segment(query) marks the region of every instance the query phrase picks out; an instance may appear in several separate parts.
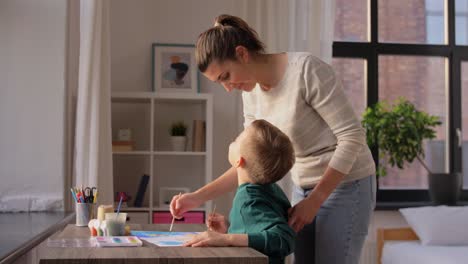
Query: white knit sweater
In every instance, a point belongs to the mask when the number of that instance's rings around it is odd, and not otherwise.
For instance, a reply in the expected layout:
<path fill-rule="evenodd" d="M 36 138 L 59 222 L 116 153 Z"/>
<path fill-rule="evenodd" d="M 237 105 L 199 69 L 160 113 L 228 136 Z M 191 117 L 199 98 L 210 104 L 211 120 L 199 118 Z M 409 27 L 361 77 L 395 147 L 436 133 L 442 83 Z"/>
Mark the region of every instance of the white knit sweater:
<path fill-rule="evenodd" d="M 293 182 L 303 188 L 311 188 L 317 184 L 328 166 L 346 174 L 345 181 L 349 181 L 366 177 L 375 173 L 375 165 L 370 151 L 366 143 L 365 133 L 343 90 L 341 81 L 337 79 L 331 66 L 308 53 L 287 53 L 288 59 L 288 66 L 282 80 L 274 87 L 268 91 L 263 91 L 258 84 L 252 92 L 243 92 L 244 113 L 245 121 L 244 126 L 248 126 L 254 119 L 264 119 L 275 125 L 290 137 L 294 147 L 296 158 L 296 162 L 291 171 Z"/>

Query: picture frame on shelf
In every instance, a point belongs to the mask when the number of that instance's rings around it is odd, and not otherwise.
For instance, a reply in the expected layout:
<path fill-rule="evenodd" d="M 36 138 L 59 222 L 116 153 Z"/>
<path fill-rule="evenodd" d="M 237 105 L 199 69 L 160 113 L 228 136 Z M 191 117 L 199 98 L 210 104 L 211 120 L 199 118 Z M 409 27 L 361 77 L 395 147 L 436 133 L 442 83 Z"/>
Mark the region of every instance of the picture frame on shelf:
<path fill-rule="evenodd" d="M 118 129 L 118 133 L 117 135 L 118 141 L 131 141 L 132 139 L 132 130 L 129 128 L 120 128 Z"/>
<path fill-rule="evenodd" d="M 168 92 L 199 93 L 199 75 L 195 60 L 195 45 L 188 44 L 153 43 L 152 48 L 152 90 L 156 92 Z"/>

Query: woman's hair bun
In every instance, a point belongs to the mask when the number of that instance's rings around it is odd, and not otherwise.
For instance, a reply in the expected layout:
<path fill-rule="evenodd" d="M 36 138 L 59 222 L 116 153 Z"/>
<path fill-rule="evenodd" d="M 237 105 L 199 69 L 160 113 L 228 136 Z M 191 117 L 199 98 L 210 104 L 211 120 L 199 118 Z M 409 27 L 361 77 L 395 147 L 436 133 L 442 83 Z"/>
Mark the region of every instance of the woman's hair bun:
<path fill-rule="evenodd" d="M 216 17 L 215 20 L 214 26 L 230 26 L 236 28 L 244 29 L 248 29 L 249 27 L 247 23 L 237 17 L 225 14 L 223 14 Z"/>

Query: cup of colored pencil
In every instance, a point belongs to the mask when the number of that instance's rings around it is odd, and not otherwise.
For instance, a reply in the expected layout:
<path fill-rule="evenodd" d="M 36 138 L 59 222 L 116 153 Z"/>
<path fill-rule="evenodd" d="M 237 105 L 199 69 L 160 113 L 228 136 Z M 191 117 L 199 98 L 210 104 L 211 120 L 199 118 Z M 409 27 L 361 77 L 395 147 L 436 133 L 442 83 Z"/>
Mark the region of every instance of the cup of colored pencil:
<path fill-rule="evenodd" d="M 94 187 L 78 188 L 80 187 L 72 187 L 71 190 L 73 200 L 74 198 L 75 206 L 76 222 L 76 226 L 88 226 L 89 221 L 94 218 L 95 205 L 97 201 L 97 189 Z"/>

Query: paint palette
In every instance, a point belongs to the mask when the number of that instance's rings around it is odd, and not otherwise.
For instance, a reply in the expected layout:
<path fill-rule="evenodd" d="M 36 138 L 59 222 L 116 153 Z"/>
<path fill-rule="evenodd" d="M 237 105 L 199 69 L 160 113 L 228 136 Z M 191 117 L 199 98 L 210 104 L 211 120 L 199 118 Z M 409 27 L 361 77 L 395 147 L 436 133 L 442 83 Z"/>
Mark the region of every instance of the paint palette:
<path fill-rule="evenodd" d="M 142 241 L 135 236 L 99 236 L 95 238 L 98 247 L 137 247 L 142 246 Z"/>

